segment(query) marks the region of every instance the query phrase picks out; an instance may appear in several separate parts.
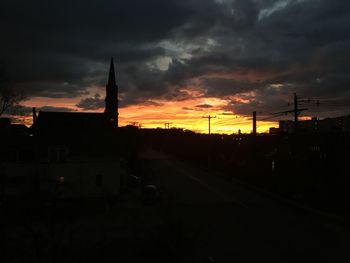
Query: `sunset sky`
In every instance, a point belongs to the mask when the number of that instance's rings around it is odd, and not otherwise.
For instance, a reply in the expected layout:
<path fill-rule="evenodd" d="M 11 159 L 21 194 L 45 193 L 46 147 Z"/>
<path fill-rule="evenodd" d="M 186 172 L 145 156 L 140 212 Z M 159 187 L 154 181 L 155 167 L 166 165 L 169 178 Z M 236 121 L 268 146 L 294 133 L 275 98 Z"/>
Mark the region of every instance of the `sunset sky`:
<path fill-rule="evenodd" d="M 319 100 L 319 104 L 307 103 L 304 116 L 330 117 L 350 114 L 349 64 L 350 58 L 350 2 L 345 0 L 154 0 L 88 1 L 84 0 L 36 1 L 3 0 L 0 4 L 0 27 L 2 34 L 0 45 L 0 66 L 8 72 L 13 88 L 24 93 L 27 98 L 20 107 L 7 113 L 22 121 L 27 121 L 32 107 L 48 111 L 103 111 L 109 61 L 113 56 L 116 64 L 116 78 L 120 91 L 120 125 L 136 123 L 145 127 L 164 127 L 164 122 L 169 122 L 171 127 L 185 128 L 198 132 L 207 132 L 208 121 L 203 116 L 217 116 L 212 121 L 212 131 L 218 133 L 251 132 L 251 116 L 253 111 L 258 111 L 259 131 L 263 132 L 276 125 L 277 119 L 268 119 L 270 113 L 290 110 L 294 92 L 301 98 Z M 279 117 L 291 120 L 290 115 Z"/>

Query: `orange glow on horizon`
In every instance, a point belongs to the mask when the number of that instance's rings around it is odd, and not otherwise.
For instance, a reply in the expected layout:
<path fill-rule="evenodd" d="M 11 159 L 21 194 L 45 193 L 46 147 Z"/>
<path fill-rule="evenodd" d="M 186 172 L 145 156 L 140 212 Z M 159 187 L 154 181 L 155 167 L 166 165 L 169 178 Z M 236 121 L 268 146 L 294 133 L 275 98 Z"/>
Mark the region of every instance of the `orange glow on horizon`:
<path fill-rule="evenodd" d="M 195 98 L 182 101 L 167 101 L 161 100 L 149 101 L 157 103 L 148 103 L 128 106 L 119 109 L 119 125 L 123 126 L 135 124 L 144 128 L 164 128 L 164 123 L 170 123 L 170 127 L 175 128 L 180 128 L 193 131 L 199 133 L 208 133 L 208 119 L 202 117 L 209 115 L 217 117 L 211 120 L 211 133 L 228 134 L 237 133 L 239 129 L 244 133 L 251 133 L 252 129 L 252 121 L 250 116 L 241 116 L 233 114 L 226 115 L 223 109 L 227 104 L 227 100 L 215 98 Z M 60 99 L 38 98 L 33 98 L 23 104 L 28 107 L 42 107 L 48 105 L 55 107 L 69 108 L 74 111 L 82 111 L 76 107 L 77 99 L 70 99 L 64 98 Z M 276 122 L 258 122 L 258 133 L 268 132 L 269 128 L 279 126 Z M 26 116 L 23 121 L 27 125 L 31 125 L 31 116 Z M 103 112 L 103 108 L 92 111 L 95 112 Z"/>
<path fill-rule="evenodd" d="M 133 123 L 137 123 L 144 128 L 164 128 L 164 123 L 171 123 L 169 127 L 187 129 L 199 133 L 208 133 L 208 119 L 202 117 L 204 116 L 217 116 L 211 120 L 211 132 L 213 133 L 228 134 L 237 133 L 239 129 L 244 133 L 250 133 L 252 130 L 252 120 L 248 117 L 232 115 L 223 115 L 223 111 L 218 109 L 214 106 L 207 109 L 194 109 L 189 105 L 197 105 L 192 101 L 176 102 L 168 102 L 163 104 L 162 106 L 136 105 L 120 109 L 119 114 L 119 122 L 121 126 L 124 126 Z M 258 122 L 258 132 L 267 132 L 270 127 L 276 127 L 276 122 Z M 209 104 L 205 101 L 200 104 Z"/>

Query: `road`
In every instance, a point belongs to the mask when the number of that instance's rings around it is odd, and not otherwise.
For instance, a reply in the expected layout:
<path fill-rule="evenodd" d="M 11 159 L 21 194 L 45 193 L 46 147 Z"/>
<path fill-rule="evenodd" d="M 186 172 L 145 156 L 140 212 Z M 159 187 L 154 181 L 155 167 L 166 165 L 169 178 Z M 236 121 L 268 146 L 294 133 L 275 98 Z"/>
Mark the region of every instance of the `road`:
<path fill-rule="evenodd" d="M 141 187 L 129 188 L 117 199 L 108 203 L 104 200 L 63 200 L 54 204 L 36 205 L 21 201 L 18 205 L 0 204 L 0 253 L 2 262 L 93 262 L 198 263 L 205 257 L 211 256 L 218 262 L 298 262 L 302 261 L 317 262 L 349 262 L 348 248 L 350 243 L 349 229 L 341 227 L 314 215 L 273 200 L 209 173 L 204 170 L 182 162 L 164 154 L 148 150 L 141 153 L 145 163 L 143 179 L 147 182 L 158 184 L 161 194 L 161 202 L 151 206 L 143 204 L 140 199 Z"/>
<path fill-rule="evenodd" d="M 201 169 L 182 162 L 164 154 L 148 150 L 141 154 L 146 161 L 146 169 L 148 173 L 148 180 L 155 183 L 159 186 L 162 197 L 162 213 L 164 222 L 170 227 L 164 241 L 169 246 L 169 257 L 174 262 L 199 262 L 203 257 L 210 256 L 215 258 L 217 262 L 298 262 L 304 261 L 315 262 L 349 262 L 350 257 L 348 251 L 350 240 L 349 230 L 329 222 L 315 215 L 284 205 L 257 193 L 213 175 Z"/>

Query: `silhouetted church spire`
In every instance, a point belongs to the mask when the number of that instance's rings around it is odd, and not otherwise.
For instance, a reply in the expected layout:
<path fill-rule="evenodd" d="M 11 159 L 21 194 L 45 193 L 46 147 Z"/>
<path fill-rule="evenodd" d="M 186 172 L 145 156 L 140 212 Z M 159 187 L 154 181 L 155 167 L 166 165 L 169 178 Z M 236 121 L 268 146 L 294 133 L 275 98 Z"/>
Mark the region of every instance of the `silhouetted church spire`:
<path fill-rule="evenodd" d="M 113 57 L 111 59 L 110 67 L 109 71 L 108 82 L 106 86 L 105 110 L 104 112 L 111 121 L 115 122 L 115 123 L 118 128 L 118 114 L 119 116 L 118 109 L 118 87 L 116 84 L 114 65 Z"/>
<path fill-rule="evenodd" d="M 114 66 L 114 61 L 112 57 L 111 59 L 109 72 L 108 81 L 108 85 L 116 85 L 115 73 Z"/>

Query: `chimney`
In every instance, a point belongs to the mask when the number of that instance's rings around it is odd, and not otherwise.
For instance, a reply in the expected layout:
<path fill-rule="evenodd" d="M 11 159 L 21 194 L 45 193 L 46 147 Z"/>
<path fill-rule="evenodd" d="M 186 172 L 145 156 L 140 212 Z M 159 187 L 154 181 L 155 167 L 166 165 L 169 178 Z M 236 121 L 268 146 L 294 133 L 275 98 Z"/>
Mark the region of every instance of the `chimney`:
<path fill-rule="evenodd" d="M 253 132 L 252 132 L 254 136 L 257 134 L 257 118 L 256 111 L 254 111 L 253 114 Z"/>
<path fill-rule="evenodd" d="M 36 109 L 34 106 L 32 109 L 32 113 L 33 117 L 32 115 L 33 119 L 33 124 L 35 124 L 37 119 L 36 110 Z"/>

